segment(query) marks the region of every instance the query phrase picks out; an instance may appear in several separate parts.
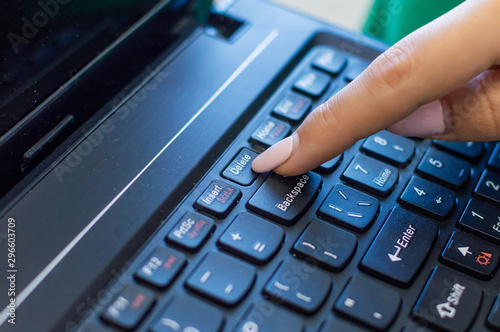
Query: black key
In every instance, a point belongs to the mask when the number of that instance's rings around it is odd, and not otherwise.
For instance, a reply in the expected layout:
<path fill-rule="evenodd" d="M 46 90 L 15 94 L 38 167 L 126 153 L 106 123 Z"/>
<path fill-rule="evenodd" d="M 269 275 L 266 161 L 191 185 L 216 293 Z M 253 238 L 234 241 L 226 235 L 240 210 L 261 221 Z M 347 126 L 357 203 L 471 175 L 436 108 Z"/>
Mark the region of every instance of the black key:
<path fill-rule="evenodd" d="M 471 231 L 484 238 L 495 243 L 500 243 L 500 209 L 497 207 L 485 202 L 479 201 L 473 198 L 469 202 L 459 221 L 459 226 L 464 229 Z"/>
<path fill-rule="evenodd" d="M 249 149 L 242 149 L 238 154 L 231 162 L 222 173 L 222 177 L 244 186 L 247 186 L 253 183 L 254 180 L 258 177 L 258 173 L 254 172 L 251 168 L 251 165 L 253 161 L 259 154 Z"/>
<path fill-rule="evenodd" d="M 165 239 L 168 243 L 176 245 L 184 249 L 189 252 L 194 252 L 198 251 L 212 233 L 215 227 L 212 219 L 206 216 L 193 212 L 188 212 L 183 215 L 175 226 L 174 226 Z"/>
<path fill-rule="evenodd" d="M 458 158 L 452 156 L 444 152 L 432 148 L 428 149 L 417 168 L 418 172 L 436 181 L 452 188 L 453 189 L 458 189 L 466 182 L 470 174 L 470 165 L 466 162 Z"/>
<path fill-rule="evenodd" d="M 491 202 L 496 204 L 500 204 L 500 174 L 495 173 L 487 170 L 485 170 L 482 175 L 474 191 L 475 195 L 483 198 Z"/>
<path fill-rule="evenodd" d="M 320 217 L 331 222 L 338 223 L 345 227 L 358 232 L 365 232 L 372 224 L 379 210 L 379 201 L 375 198 L 342 184 L 337 184 L 332 190 L 319 209 L 317 213 Z"/>
<path fill-rule="evenodd" d="M 461 142 L 445 141 L 433 140 L 434 145 L 435 145 L 439 148 L 449 152 L 462 158 L 472 161 L 477 159 L 484 151 L 484 143 L 480 142 Z"/>
<path fill-rule="evenodd" d="M 185 286 L 192 291 L 208 299 L 227 307 L 232 307 L 238 304 L 250 290 L 255 280 L 256 272 L 254 267 L 235 258 L 216 252 L 209 252 L 187 280 Z"/>
<path fill-rule="evenodd" d="M 146 259 L 140 268 L 136 271 L 134 276 L 138 279 L 158 288 L 166 288 L 174 279 L 179 273 L 184 266 L 186 262 L 185 256 L 183 254 L 168 248 L 159 247 Z"/>
<path fill-rule="evenodd" d="M 288 123 L 268 116 L 254 132 L 251 136 L 250 143 L 266 148 L 271 146 L 285 138 L 289 134 L 291 127 Z"/>
<path fill-rule="evenodd" d="M 276 302 L 281 303 L 305 314 L 314 314 L 321 306 L 328 296 L 332 286 L 330 276 L 325 272 L 315 267 L 292 258 L 288 257 L 278 268 L 265 287 L 264 293 L 277 301 Z"/>
<path fill-rule="evenodd" d="M 351 81 L 355 79 L 358 76 L 368 67 L 369 63 L 360 60 L 354 59 L 356 60 L 350 60 L 347 68 L 345 71 L 345 78 L 347 81 Z"/>
<path fill-rule="evenodd" d="M 498 330 L 500 330 L 500 296 L 497 296 L 496 300 L 492 308 L 487 320 L 488 325 Z"/>
<path fill-rule="evenodd" d="M 488 167 L 494 170 L 495 171 L 500 171 L 500 143 L 497 143 L 488 161 Z"/>
<path fill-rule="evenodd" d="M 199 210 L 207 213 L 219 219 L 227 216 L 237 203 L 241 196 L 241 191 L 233 185 L 221 180 L 214 180 L 207 188 L 194 204 L 194 207 Z"/>
<path fill-rule="evenodd" d="M 413 140 L 393 134 L 386 130 L 385 130 L 371 136 L 364 141 L 362 148 L 366 153 L 375 157 L 385 162 L 398 166 L 405 165 L 409 162 L 413 155 L 415 150 L 415 144 Z"/>
<path fill-rule="evenodd" d="M 299 176 L 285 177 L 272 173 L 253 196 L 247 204 L 248 208 L 262 215 L 282 224 L 289 226 L 294 225 L 316 198 L 322 183 L 321 177 L 315 173 L 309 172 Z"/>
<path fill-rule="evenodd" d="M 276 304 L 266 301 L 261 301 L 251 306 L 250 310 L 246 314 L 233 331 L 234 332 L 274 332 L 278 331 L 297 332 L 303 332 L 303 319 L 295 314 L 294 314 L 276 306 Z"/>
<path fill-rule="evenodd" d="M 364 275 L 356 275 L 350 281 L 340 296 L 335 304 L 335 310 L 356 320 L 376 330 L 387 330 L 391 325 L 400 309 L 401 301 L 399 293 L 392 289 Z"/>
<path fill-rule="evenodd" d="M 293 123 L 298 123 L 304 117 L 311 107 L 312 101 L 308 98 L 300 94 L 290 91 L 285 94 L 280 101 L 273 110 L 274 115 L 284 118 L 289 121 Z"/>
<path fill-rule="evenodd" d="M 413 176 L 398 201 L 403 205 L 429 216 L 439 220 L 445 219 L 451 212 L 455 205 L 456 199 L 455 193 L 449 189 L 418 177 Z"/>
<path fill-rule="evenodd" d="M 367 332 L 371 331 L 371 330 L 358 325 L 353 325 L 356 324 L 336 316 L 330 318 L 325 322 L 322 325 L 318 332 L 349 332 Z"/>
<path fill-rule="evenodd" d="M 453 332 L 467 331 L 474 319 L 481 303 L 482 299 L 482 288 L 478 283 L 454 271 L 447 268 L 438 266 L 433 272 L 414 308 L 412 314 L 417 320 L 421 320 L 432 326 L 448 331 Z"/>
<path fill-rule="evenodd" d="M 335 75 L 339 73 L 344 67 L 346 63 L 346 59 L 344 55 L 330 48 L 325 47 L 321 47 L 318 51 L 314 57 L 312 61 L 312 65 L 317 68 L 325 71 L 331 74 Z"/>
<path fill-rule="evenodd" d="M 394 167 L 379 161 L 363 155 L 357 154 L 351 162 L 348 167 L 341 176 L 342 180 L 350 184 L 358 186 L 362 189 L 379 196 L 388 196 L 394 188 L 398 180 L 399 174 L 398 170 Z"/>
<path fill-rule="evenodd" d="M 324 93 L 330 82 L 330 76 L 324 73 L 317 70 L 310 69 L 305 71 L 298 77 L 293 86 L 297 90 L 313 97 L 318 97 Z"/>
<path fill-rule="evenodd" d="M 445 248 L 441 256 L 442 261 L 447 264 L 463 271 L 476 277 L 487 280 L 491 279 L 497 267 L 500 256 L 500 250 L 496 247 L 475 237 L 465 233 L 459 232 L 454 232 Z"/>
<path fill-rule="evenodd" d="M 340 271 L 349 263 L 357 247 L 357 238 L 352 234 L 341 229 L 318 220 L 313 220 L 307 227 L 301 236 L 293 246 L 293 251 L 298 257 L 306 259 L 309 263 L 313 261 L 324 268 L 334 271 Z"/>
<path fill-rule="evenodd" d="M 407 211 L 400 208 L 396 207 L 389 216 L 361 262 L 361 267 L 368 272 L 385 280 L 388 280 L 399 286 L 404 287 L 408 287 L 420 270 L 431 250 L 438 233 L 437 226 L 430 220 Z"/>
<path fill-rule="evenodd" d="M 152 328 L 152 332 L 172 332 L 176 331 L 193 332 L 212 332 L 221 331 L 224 323 L 224 318 L 221 312 L 209 306 L 202 302 L 183 296 L 179 296 L 174 298 L 162 312 L 162 313 L 155 322 Z"/>
<path fill-rule="evenodd" d="M 145 316 L 155 302 L 155 297 L 153 292 L 147 289 L 135 285 L 129 284 L 124 288 L 105 310 L 101 316 L 106 321 L 126 330 L 130 330 L 135 328 Z"/>
<path fill-rule="evenodd" d="M 277 252 L 284 238 L 284 230 L 279 226 L 263 219 L 248 213 L 242 211 L 235 219 L 222 235 L 218 241 L 218 245 L 223 249 L 233 254 L 258 264 L 263 264 L 269 261 Z"/>
<path fill-rule="evenodd" d="M 329 174 L 333 172 L 340 164 L 342 160 L 344 154 L 340 154 L 340 155 L 324 163 L 315 169 L 315 171 L 324 174 Z"/>

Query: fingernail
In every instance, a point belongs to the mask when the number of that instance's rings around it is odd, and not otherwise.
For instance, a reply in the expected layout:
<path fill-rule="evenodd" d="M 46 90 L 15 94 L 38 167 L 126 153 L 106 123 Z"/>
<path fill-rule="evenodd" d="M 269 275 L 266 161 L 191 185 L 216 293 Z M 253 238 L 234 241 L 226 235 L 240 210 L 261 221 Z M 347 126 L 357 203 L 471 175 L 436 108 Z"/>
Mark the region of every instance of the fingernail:
<path fill-rule="evenodd" d="M 283 163 L 289 158 L 292 153 L 293 149 L 293 135 L 275 144 L 262 153 L 254 160 L 252 164 L 252 168 L 255 172 L 262 173 L 269 171 L 274 169 Z"/>
<path fill-rule="evenodd" d="M 443 108 L 442 104 L 440 100 L 437 100 L 420 107 L 410 115 L 404 119 L 392 125 L 388 129 L 395 134 L 407 136 L 429 136 L 443 133 L 446 129 L 444 121 Z"/>

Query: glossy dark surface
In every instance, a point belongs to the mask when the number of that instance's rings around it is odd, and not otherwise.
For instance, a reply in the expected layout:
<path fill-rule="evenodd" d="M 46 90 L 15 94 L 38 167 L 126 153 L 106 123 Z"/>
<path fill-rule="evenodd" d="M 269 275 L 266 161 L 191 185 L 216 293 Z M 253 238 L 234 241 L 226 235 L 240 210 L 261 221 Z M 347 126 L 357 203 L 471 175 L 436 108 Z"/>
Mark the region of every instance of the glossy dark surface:
<path fill-rule="evenodd" d="M 323 326 L 339 326 L 348 331 L 370 326 L 395 331 L 414 324 L 412 312 L 434 268 L 443 264 L 438 260 L 453 231 L 467 232 L 457 224 L 489 158 L 495 144 L 485 144 L 482 156 L 473 162 L 460 159 L 470 166 L 470 176 L 455 192 L 458 201 L 444 220 L 425 219 L 440 233 L 408 288 L 368 273 L 359 264 L 378 235 L 427 150 L 435 145 L 429 140 L 414 140 L 415 152 L 407 164 L 397 167 L 397 178 L 387 196 L 377 196 L 361 185 L 351 182 L 350 187 L 378 201 L 380 208 L 364 232 L 354 232 L 335 220 L 323 219 L 318 211 L 355 156 L 363 155 L 360 141 L 345 152 L 332 171 L 322 174 L 310 173 L 322 178 L 316 197 L 310 200 L 310 207 L 300 213 L 294 225 L 284 226 L 274 215 L 260 216 L 265 222 L 281 229 L 285 235 L 276 252 L 259 264 L 251 264 L 248 256 L 232 248 L 221 246 L 221 239 L 237 217 L 250 212 L 247 204 L 269 178 L 269 173 L 260 175 L 248 185 L 241 185 L 221 175 L 243 148 L 261 152 L 263 147 L 249 142 L 250 137 L 305 70 L 311 66 L 316 46 L 328 47 L 344 54 L 348 61 L 340 75 L 330 75 L 330 84 L 322 97 L 312 98 L 314 108 L 345 84 L 383 49 L 383 45 L 327 26 L 261 1 L 241 0 L 228 12 L 245 23 L 229 40 L 200 32 L 180 47 L 180 52 L 166 60 L 157 75 L 95 131 L 92 140 L 101 142 L 77 163 L 78 156 L 88 144 L 84 142 L 7 213 L 19 221 L 19 232 L 37 248 L 36 252 L 19 245 L 19 258 L 32 265 L 21 265 L 27 276 L 19 280 L 20 288 L 44 266 L 91 220 L 97 222 L 22 305 L 18 313 L 32 318 L 22 321 L 26 330 L 55 330 L 65 328 L 83 319 L 91 326 L 110 331 L 120 331 L 111 323 L 102 324 L 102 317 L 116 295 L 129 283 L 154 292 L 156 302 L 139 324 L 138 331 L 149 331 L 160 321 L 163 313 L 185 309 L 184 298 L 195 307 L 212 309 L 216 330 L 221 322 L 223 331 L 232 331 L 243 322 L 252 325 L 248 319 L 266 321 L 266 317 L 296 317 L 306 331 L 316 331 Z M 241 191 L 241 196 L 225 217 L 214 218 L 214 227 L 196 253 L 164 241 L 187 212 L 197 212 L 193 205 L 214 180 L 227 182 Z M 333 270 L 318 264 L 308 255 L 294 255 L 293 247 L 314 219 L 318 218 L 351 239 L 345 264 Z M 184 254 L 187 262 L 164 291 L 135 279 L 134 275 L 159 246 Z M 395 306 L 379 309 L 378 303 L 365 294 L 355 294 L 369 309 L 361 318 L 335 308 L 351 281 L 356 279 L 360 289 L 368 289 L 391 299 Z M 484 292 L 479 311 L 473 308 L 473 329 L 489 331 L 485 323 L 500 288 L 499 280 L 495 277 L 488 281 L 476 281 Z M 334 244 L 327 251 L 335 256 L 334 243 L 342 243 L 326 232 L 319 238 Z M 416 218 L 422 218 L 418 212 L 409 206 L 406 213 Z M 286 295 L 286 302 L 272 300 L 278 292 Z M 292 272 L 271 282 L 285 270 L 283 266 L 292 268 Z M 452 277 L 462 278 L 462 273 L 448 268 Z M 250 250 L 263 248 L 259 237 Z M 372 163 L 388 165 L 379 159 L 365 157 Z M 50 297 L 55 289 L 65 297 Z M 238 277 L 237 269 L 248 271 L 244 276 Z M 32 222 L 30 231 L 21 220 Z M 266 314 L 276 308 L 276 316 Z M 446 156 L 458 156 L 452 152 L 446 152 Z M 46 237 L 37 236 L 46 230 Z M 284 190 L 278 183 L 276 190 Z M 212 262 L 206 265 L 207 256 Z"/>

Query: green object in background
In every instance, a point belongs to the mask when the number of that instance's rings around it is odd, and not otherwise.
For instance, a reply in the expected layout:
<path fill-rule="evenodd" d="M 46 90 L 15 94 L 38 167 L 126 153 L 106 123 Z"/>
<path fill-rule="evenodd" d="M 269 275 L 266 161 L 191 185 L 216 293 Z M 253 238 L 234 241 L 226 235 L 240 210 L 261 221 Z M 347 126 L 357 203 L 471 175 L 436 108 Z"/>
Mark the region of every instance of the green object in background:
<path fill-rule="evenodd" d="M 374 5 L 369 15 L 363 32 L 368 35 L 382 40 L 390 44 L 393 44 L 408 34 L 438 17 L 461 3 L 464 0 L 375 0 Z"/>
<path fill-rule="evenodd" d="M 195 7 L 195 16 L 198 22 L 204 24 L 207 22 L 212 6 L 212 0 L 196 0 Z"/>

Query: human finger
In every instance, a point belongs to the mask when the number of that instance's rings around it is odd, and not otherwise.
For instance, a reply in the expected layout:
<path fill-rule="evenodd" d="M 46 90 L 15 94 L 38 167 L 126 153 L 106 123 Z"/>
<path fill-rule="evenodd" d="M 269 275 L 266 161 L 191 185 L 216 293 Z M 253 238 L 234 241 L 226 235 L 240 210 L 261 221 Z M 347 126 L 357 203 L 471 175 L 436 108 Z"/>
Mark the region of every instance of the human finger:
<path fill-rule="evenodd" d="M 499 65 L 500 45 L 492 33 L 500 28 L 500 2 L 492 0 L 477 0 L 465 2 L 441 17 L 411 34 L 390 48 L 375 60 L 361 75 L 345 88 L 311 113 L 292 136 L 277 144 L 260 155 L 251 166 L 255 171 L 262 172 L 272 169 L 283 175 L 297 175 L 313 168 L 343 152 L 358 140 L 373 134 L 405 118 L 421 106 L 447 95 L 493 65 Z M 433 115 L 435 126 L 428 134 L 445 133 L 446 127 L 442 109 Z"/>

